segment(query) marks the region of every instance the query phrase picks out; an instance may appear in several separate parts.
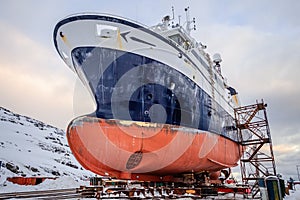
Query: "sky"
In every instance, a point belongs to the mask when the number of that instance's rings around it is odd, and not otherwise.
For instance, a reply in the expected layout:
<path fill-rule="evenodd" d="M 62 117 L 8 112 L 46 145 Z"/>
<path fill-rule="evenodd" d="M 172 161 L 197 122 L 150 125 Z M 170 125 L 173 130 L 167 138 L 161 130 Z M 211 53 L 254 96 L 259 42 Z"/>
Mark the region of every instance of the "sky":
<path fill-rule="evenodd" d="M 191 16 L 196 18 L 196 30 L 191 33 L 193 37 L 207 46 L 207 52 L 211 54 L 220 53 L 222 57 L 222 72 L 230 84 L 237 89 L 243 106 L 253 104 L 257 101 L 262 99 L 268 104 L 267 111 L 271 132 L 277 168 L 277 172 L 298 179 L 296 165 L 300 165 L 300 106 L 299 102 L 300 94 L 300 58 L 299 54 L 300 44 L 300 1 L 296 0 L 236 0 L 212 1 L 192 0 L 188 1 L 180 0 L 149 1 L 143 0 L 119 1 L 81 0 L 26 0 L 22 1 L 12 0 L 0 0 L 0 106 L 21 114 L 26 115 L 58 127 L 64 129 L 73 118 L 93 108 L 92 100 L 87 98 L 87 102 L 80 102 L 79 97 L 87 94 L 73 72 L 61 60 L 54 47 L 52 34 L 55 26 L 58 21 L 71 14 L 82 12 L 92 12 L 107 13 L 125 17 L 149 26 L 159 23 L 164 15 L 171 15 L 171 6 L 175 7 L 175 17 L 179 15 L 184 19 L 184 8 L 189 6 Z"/>

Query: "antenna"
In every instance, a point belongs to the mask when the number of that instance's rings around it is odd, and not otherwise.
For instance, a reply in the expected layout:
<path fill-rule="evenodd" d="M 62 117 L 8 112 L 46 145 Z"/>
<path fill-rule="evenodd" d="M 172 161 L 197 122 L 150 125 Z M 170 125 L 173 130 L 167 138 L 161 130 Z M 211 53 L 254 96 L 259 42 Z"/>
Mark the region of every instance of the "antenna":
<path fill-rule="evenodd" d="M 194 26 L 193 25 L 193 30 L 196 30 L 196 22 L 195 18 L 193 18 L 193 22 Z"/>
<path fill-rule="evenodd" d="M 190 23 L 191 23 L 189 19 L 189 10 L 188 12 L 189 8 L 190 7 L 187 7 L 184 9 L 186 13 L 186 29 L 189 34 L 190 32 Z"/>
<path fill-rule="evenodd" d="M 189 35 L 191 31 L 192 30 L 196 30 L 195 19 L 194 17 L 192 21 L 190 20 L 189 11 L 189 7 L 187 7 L 183 10 L 186 12 L 186 30 L 188 33 Z M 194 24 L 193 28 L 191 28 L 191 24 L 193 23 Z"/>
<path fill-rule="evenodd" d="M 174 6 L 172 6 L 172 19 L 170 20 L 174 20 L 174 14 L 175 16 L 174 11 Z"/>

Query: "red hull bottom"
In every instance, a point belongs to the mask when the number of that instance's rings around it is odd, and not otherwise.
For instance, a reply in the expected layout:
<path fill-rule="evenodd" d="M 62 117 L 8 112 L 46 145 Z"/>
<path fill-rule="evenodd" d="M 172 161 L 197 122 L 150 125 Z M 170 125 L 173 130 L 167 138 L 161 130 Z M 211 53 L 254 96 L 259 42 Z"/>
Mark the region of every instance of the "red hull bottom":
<path fill-rule="evenodd" d="M 146 181 L 173 181 L 175 176 L 191 172 L 196 173 L 205 171 L 212 172 L 216 172 L 226 168 L 235 167 L 240 157 L 239 152 L 240 146 L 236 143 L 219 135 L 203 131 L 171 125 L 152 123 L 135 122 L 131 121 L 108 120 L 90 117 L 82 117 L 76 119 L 70 123 L 67 133 L 67 138 L 71 149 L 74 155 L 83 167 L 97 174 L 123 179 L 134 179 Z"/>

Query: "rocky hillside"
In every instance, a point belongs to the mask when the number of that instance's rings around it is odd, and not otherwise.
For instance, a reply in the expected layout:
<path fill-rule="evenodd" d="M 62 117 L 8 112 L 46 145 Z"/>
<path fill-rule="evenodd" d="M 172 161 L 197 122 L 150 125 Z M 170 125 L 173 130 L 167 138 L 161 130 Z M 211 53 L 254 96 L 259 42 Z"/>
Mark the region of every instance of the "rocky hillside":
<path fill-rule="evenodd" d="M 20 176 L 45 176 L 50 177 L 71 176 L 76 180 L 85 179 L 93 175 L 92 173 L 83 169 L 73 156 L 69 148 L 64 131 L 34 119 L 14 113 L 4 108 L 0 107 L 0 161 L 1 165 L 0 172 L 0 185 L 4 183 L 7 177 Z"/>

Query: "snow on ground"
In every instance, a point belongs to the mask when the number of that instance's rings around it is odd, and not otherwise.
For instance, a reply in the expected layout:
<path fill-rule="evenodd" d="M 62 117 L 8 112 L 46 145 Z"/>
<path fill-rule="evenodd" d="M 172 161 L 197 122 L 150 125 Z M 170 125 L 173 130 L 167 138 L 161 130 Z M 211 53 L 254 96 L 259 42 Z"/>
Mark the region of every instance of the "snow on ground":
<path fill-rule="evenodd" d="M 14 192 L 33 191 L 47 190 L 58 189 L 77 188 L 78 188 L 83 185 L 87 185 L 90 183 L 87 181 L 79 180 L 75 181 L 73 177 L 69 176 L 63 176 L 55 180 L 52 180 L 48 179 L 41 183 L 37 185 L 28 185 L 26 186 L 22 185 L 14 184 L 10 182 L 5 182 L 5 186 L 0 186 L 0 193 Z"/>
<path fill-rule="evenodd" d="M 289 191 L 290 195 L 288 195 L 283 199 L 288 200 L 300 200 L 300 185 L 296 185 L 295 188 L 295 190 L 291 190 Z"/>
<path fill-rule="evenodd" d="M 64 131 L 34 119 L 14 113 L 6 109 L 0 107 L 0 162 L 2 163 L 0 169 L 0 191 L 3 192 L 7 190 L 9 185 L 6 180 L 7 177 L 24 176 L 28 177 L 32 176 L 53 177 L 72 177 L 73 180 L 79 181 L 87 179 L 94 174 L 86 170 L 84 170 L 74 157 L 69 148 Z"/>

